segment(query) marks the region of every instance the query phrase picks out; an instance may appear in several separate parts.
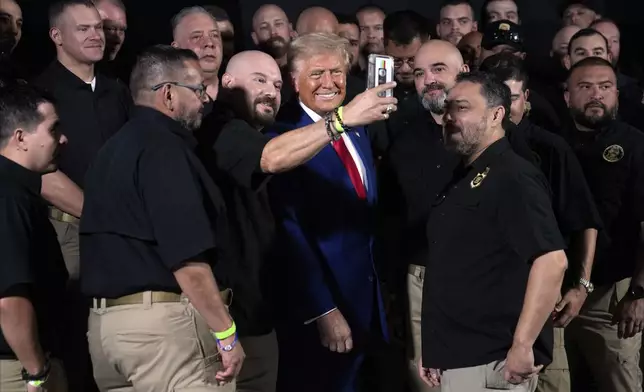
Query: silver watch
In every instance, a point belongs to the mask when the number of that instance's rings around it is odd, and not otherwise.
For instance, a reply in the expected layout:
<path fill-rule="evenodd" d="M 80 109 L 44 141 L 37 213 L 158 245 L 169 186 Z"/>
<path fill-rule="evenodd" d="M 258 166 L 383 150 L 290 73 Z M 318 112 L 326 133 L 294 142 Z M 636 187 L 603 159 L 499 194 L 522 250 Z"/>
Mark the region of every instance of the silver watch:
<path fill-rule="evenodd" d="M 584 288 L 587 292 L 589 294 L 591 294 L 594 290 L 594 284 L 588 280 L 581 278 L 580 277 L 579 282 Z"/>

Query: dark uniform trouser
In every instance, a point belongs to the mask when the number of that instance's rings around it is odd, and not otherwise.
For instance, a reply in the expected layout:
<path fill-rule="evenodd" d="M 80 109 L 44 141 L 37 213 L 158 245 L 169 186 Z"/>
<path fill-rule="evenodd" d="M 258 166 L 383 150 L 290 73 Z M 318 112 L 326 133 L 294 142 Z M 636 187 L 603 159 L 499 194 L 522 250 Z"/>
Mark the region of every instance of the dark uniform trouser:
<path fill-rule="evenodd" d="M 613 314 L 618 303 L 625 295 L 630 285 L 630 279 L 625 279 L 614 284 L 598 287 L 588 297 L 579 315 L 566 329 L 566 344 L 571 374 L 572 392 L 642 392 L 642 373 L 639 367 L 639 360 L 641 344 L 641 333 L 632 338 L 626 339 L 619 339 L 617 335 L 617 325 L 612 324 Z"/>
<path fill-rule="evenodd" d="M 237 380 L 237 392 L 275 392 L 278 372 L 278 345 L 275 330 L 269 334 L 260 336 L 251 336 L 239 338 L 246 355 L 243 365 Z"/>
<path fill-rule="evenodd" d="M 19 361 L 13 360 L 0 360 L 0 392 L 27 392 L 27 386 L 21 375 L 22 365 Z M 51 361 L 51 368 L 47 383 L 47 392 L 67 392 L 68 390 L 67 383 L 64 370 L 60 361 L 53 359 Z"/>
<path fill-rule="evenodd" d="M 127 297 L 137 299 L 112 306 L 104 299 L 95 300 L 90 312 L 88 337 L 95 378 L 101 392 L 133 392 L 137 391 L 156 392 L 235 392 L 235 381 L 219 387 L 215 375 L 223 368 L 216 340 L 212 336 L 206 322 L 189 301 L 187 297 L 169 293 L 153 293 L 148 291 Z"/>
<path fill-rule="evenodd" d="M 79 287 L 79 267 L 80 263 L 79 240 L 79 228 L 78 219 L 53 208 L 50 211 L 50 220 L 56 232 L 69 276 L 67 296 L 65 303 L 63 316 L 65 324 L 63 340 L 65 349 L 61 356 L 67 375 L 68 383 L 70 392 L 92 392 L 97 390 L 91 372 L 91 364 L 86 336 L 87 330 L 87 319 L 89 312 L 89 305 L 86 299 L 81 295 Z"/>

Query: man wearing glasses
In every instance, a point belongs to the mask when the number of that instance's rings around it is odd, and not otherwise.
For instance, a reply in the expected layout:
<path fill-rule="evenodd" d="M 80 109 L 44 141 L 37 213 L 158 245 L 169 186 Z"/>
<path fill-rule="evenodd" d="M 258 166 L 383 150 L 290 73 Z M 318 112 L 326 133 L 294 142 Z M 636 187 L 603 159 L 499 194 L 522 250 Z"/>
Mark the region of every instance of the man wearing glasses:
<path fill-rule="evenodd" d="M 220 245 L 226 232 L 215 229 L 225 224 L 225 206 L 220 192 L 193 151 L 196 145 L 193 133 L 201 124 L 204 103 L 208 101 L 198 58 L 193 52 L 165 45 L 152 47 L 140 55 L 130 78 L 133 97 L 137 107 L 131 120 L 101 150 L 87 176 L 81 233 L 82 293 L 92 299 L 88 335 L 96 382 L 100 390 L 126 389 L 165 392 L 169 390 L 196 390 L 233 391 L 245 354 L 238 340 L 236 326 L 227 310 L 229 292 L 220 291 L 212 269 L 224 257 Z"/>

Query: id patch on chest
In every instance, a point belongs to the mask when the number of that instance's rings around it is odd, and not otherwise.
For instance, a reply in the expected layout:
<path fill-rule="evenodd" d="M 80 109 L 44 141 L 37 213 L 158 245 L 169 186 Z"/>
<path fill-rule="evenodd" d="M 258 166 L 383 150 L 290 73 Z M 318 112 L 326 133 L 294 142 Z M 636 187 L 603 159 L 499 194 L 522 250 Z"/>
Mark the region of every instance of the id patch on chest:
<path fill-rule="evenodd" d="M 489 167 L 485 167 L 487 168 L 482 172 L 477 174 L 470 183 L 471 189 L 479 187 L 488 174 L 490 170 Z"/>
<path fill-rule="evenodd" d="M 615 144 L 607 147 L 603 152 L 602 156 L 604 160 L 608 162 L 613 163 L 620 161 L 624 156 L 624 149 L 619 145 Z"/>

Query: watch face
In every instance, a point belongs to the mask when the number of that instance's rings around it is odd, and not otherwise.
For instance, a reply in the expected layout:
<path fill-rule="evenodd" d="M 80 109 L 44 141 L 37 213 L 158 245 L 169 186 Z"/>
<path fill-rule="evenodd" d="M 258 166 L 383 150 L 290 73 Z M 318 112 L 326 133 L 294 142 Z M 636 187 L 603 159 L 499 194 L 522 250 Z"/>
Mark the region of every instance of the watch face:
<path fill-rule="evenodd" d="M 631 287 L 629 290 L 630 297 L 631 296 L 635 298 L 644 298 L 644 288 L 640 287 Z"/>

